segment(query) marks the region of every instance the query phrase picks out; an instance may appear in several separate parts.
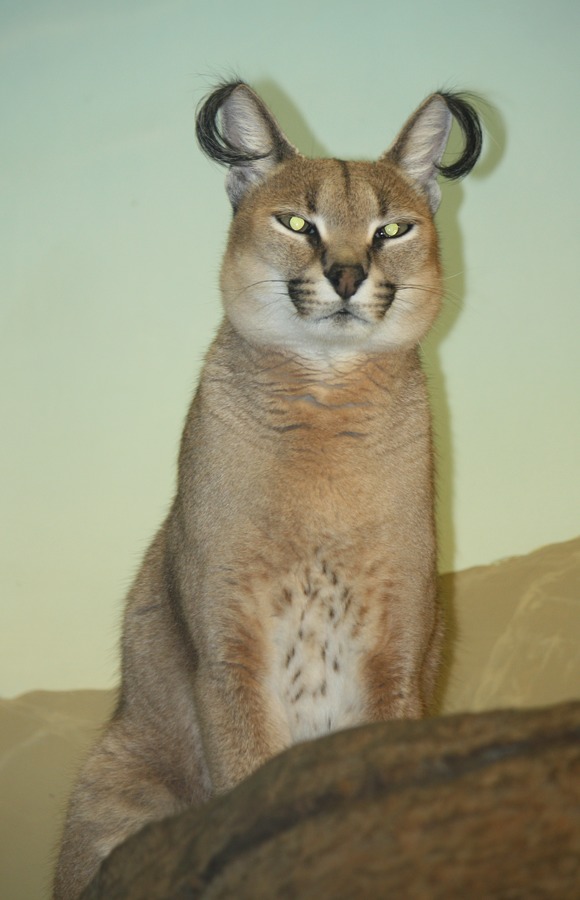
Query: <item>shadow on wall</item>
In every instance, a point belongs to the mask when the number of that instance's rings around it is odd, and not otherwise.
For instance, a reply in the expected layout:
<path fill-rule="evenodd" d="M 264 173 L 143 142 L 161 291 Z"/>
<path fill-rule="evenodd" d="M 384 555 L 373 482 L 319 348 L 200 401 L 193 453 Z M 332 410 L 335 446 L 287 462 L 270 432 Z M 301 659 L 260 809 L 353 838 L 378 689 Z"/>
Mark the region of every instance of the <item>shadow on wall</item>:
<path fill-rule="evenodd" d="M 463 239 L 460 224 L 460 214 L 464 193 L 460 182 L 445 182 L 443 189 L 443 199 L 436 218 L 440 239 L 440 244 L 446 290 L 442 312 L 422 347 L 423 358 L 428 377 L 436 453 L 437 489 L 437 519 L 439 546 L 439 571 L 450 572 L 455 569 L 455 534 L 453 518 L 454 466 L 454 451 L 452 437 L 452 420 L 441 362 L 440 348 L 455 325 L 469 296 L 469 287 L 466 275 L 463 250 Z M 478 97 L 473 97 L 474 103 L 481 115 L 484 131 L 484 153 L 468 178 L 484 179 L 495 170 L 504 155 L 507 141 L 505 125 L 499 111 Z M 459 130 L 454 122 L 446 156 L 452 159 L 459 152 L 461 141 Z"/>

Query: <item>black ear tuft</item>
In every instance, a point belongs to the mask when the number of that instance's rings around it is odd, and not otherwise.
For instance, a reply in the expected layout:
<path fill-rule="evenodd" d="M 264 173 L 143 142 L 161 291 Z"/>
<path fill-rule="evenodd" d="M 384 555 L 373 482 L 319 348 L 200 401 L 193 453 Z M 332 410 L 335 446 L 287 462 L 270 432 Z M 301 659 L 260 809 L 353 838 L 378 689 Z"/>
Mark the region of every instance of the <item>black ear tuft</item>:
<path fill-rule="evenodd" d="M 288 141 L 273 116 L 259 96 L 244 81 L 233 81 L 218 86 L 203 103 L 197 115 L 196 132 L 201 149 L 212 159 L 228 167 L 226 189 L 234 210 L 237 210 L 246 192 L 268 178 L 278 165 L 296 155 L 297 151 Z"/>
<path fill-rule="evenodd" d="M 460 157 L 450 165 L 437 165 L 436 167 L 440 174 L 446 178 L 453 180 L 458 179 L 466 175 L 471 171 L 478 159 L 482 148 L 482 128 L 478 114 L 472 104 L 466 99 L 466 95 L 454 93 L 438 92 L 439 96 L 444 100 L 449 110 L 457 122 L 462 132 L 464 140 L 464 148 Z"/>
<path fill-rule="evenodd" d="M 267 157 L 269 153 L 250 153 L 233 144 L 224 133 L 218 119 L 221 108 L 235 90 L 241 86 L 247 87 L 243 81 L 234 81 L 221 84 L 204 100 L 198 110 L 196 118 L 196 137 L 201 148 L 208 157 L 222 165 L 233 166 L 243 166 Z"/>

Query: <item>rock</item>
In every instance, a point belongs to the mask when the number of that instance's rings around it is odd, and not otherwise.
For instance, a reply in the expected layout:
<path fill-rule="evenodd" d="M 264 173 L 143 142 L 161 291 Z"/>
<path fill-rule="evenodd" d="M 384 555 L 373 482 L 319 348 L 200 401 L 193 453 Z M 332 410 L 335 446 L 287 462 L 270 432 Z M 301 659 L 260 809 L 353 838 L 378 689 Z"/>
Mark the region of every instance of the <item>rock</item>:
<path fill-rule="evenodd" d="M 580 882 L 580 702 L 536 710 L 457 715 L 417 722 L 395 722 L 366 726 L 293 747 L 261 768 L 232 792 L 197 810 L 151 825 L 114 850 L 82 900 L 234 899 L 238 900 L 392 898 L 440 900 L 452 898 L 578 898 Z"/>

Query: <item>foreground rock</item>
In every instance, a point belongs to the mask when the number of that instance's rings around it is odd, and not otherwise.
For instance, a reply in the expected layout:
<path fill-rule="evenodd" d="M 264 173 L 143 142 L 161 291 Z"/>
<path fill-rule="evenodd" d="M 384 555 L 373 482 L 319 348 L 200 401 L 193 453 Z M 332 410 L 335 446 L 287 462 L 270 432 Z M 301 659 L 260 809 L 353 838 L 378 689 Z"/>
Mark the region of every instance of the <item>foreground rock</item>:
<path fill-rule="evenodd" d="M 421 722 L 386 723 L 345 732 L 295 747 L 266 765 L 237 789 L 204 808 L 149 827 L 112 853 L 83 900 L 160 900 L 164 898 L 260 900 L 284 898 L 345 900 L 349 898 L 522 898 L 578 898 L 580 891 L 580 702 L 539 710 L 461 715 Z"/>

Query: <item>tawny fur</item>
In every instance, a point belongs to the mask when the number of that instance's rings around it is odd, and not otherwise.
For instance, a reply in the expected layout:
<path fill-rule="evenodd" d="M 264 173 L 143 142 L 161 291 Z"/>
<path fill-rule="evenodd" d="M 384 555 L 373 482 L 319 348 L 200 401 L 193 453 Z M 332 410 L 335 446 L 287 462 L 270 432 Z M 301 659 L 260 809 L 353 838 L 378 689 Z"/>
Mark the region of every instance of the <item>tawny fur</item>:
<path fill-rule="evenodd" d="M 230 166 L 228 189 L 235 211 L 222 272 L 225 318 L 208 356 L 185 426 L 179 461 L 178 490 L 169 515 L 151 545 L 128 599 L 124 620 L 122 685 L 117 710 L 83 769 L 71 800 L 55 882 L 55 898 L 76 898 L 112 848 L 149 821 L 170 815 L 230 789 L 268 759 L 293 743 L 364 722 L 423 715 L 429 709 L 438 673 L 443 629 L 435 591 L 436 556 L 430 416 L 417 346 L 438 314 L 442 290 L 433 212 L 438 202 L 437 167 L 447 139 L 451 115 L 441 95 L 432 95 L 407 124 L 392 149 L 374 164 L 305 159 L 291 147 L 260 100 L 243 84 L 224 95 L 222 117 L 229 144 L 263 156 Z M 283 219 L 292 213 L 313 224 L 317 236 L 293 233 Z M 388 221 L 410 226 L 399 239 L 376 236 Z"/>

